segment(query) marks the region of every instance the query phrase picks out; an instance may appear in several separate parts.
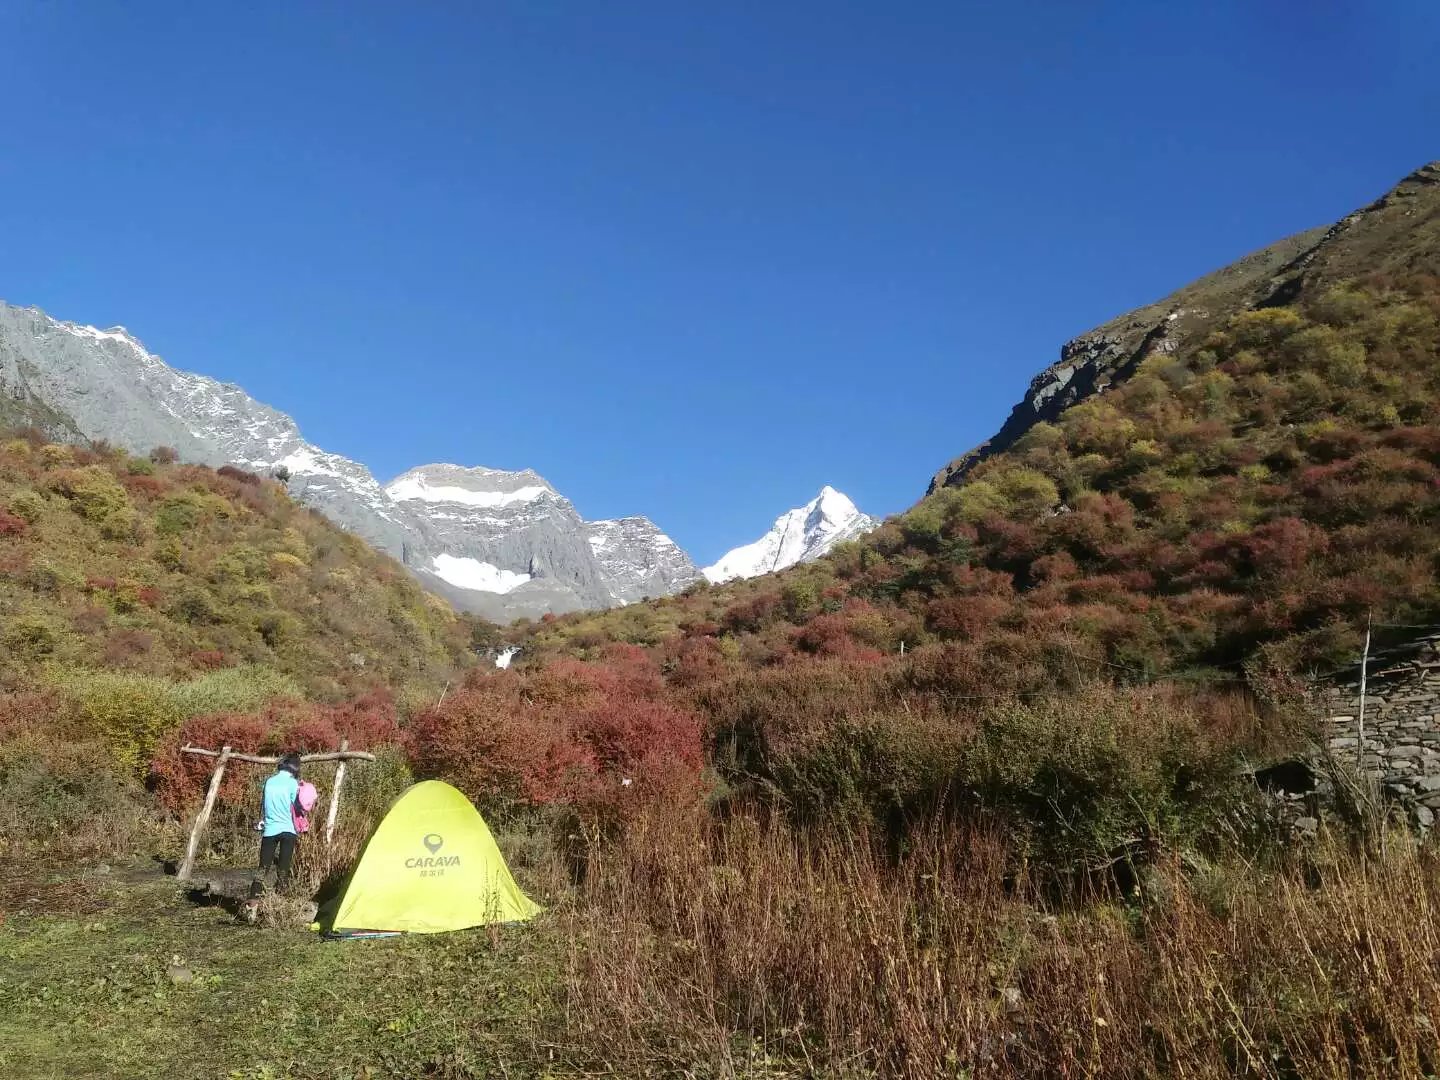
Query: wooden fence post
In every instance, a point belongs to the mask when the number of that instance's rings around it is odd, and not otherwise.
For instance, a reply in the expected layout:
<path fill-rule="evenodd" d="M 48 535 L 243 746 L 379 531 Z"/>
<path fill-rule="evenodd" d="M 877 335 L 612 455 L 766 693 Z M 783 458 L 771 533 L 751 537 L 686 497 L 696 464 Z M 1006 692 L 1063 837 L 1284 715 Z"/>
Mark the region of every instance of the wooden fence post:
<path fill-rule="evenodd" d="M 327 847 L 332 844 L 334 830 L 336 825 L 341 788 L 346 774 L 347 758 L 341 757 L 336 772 L 329 805 L 325 833 L 325 838 Z M 348 750 L 348 739 L 342 739 L 340 745 L 340 751 L 342 755 Z"/>
<path fill-rule="evenodd" d="M 185 857 L 178 871 L 178 878 L 182 881 L 188 880 L 193 870 L 198 853 L 200 842 L 216 802 L 226 765 L 231 755 L 231 747 L 227 745 L 222 747 L 218 760 L 212 775 L 204 804 L 193 825 Z"/>

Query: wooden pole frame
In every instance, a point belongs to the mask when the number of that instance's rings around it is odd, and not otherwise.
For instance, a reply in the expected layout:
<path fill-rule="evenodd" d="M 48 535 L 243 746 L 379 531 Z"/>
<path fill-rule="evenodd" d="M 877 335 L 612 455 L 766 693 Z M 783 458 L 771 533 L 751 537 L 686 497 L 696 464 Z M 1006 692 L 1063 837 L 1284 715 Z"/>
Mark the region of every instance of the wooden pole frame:
<path fill-rule="evenodd" d="M 217 755 L 218 761 L 212 773 L 205 800 L 202 808 L 194 823 L 188 843 L 186 854 L 177 875 L 182 881 L 189 880 L 197 857 L 201 838 L 213 810 L 226 766 L 232 755 L 231 746 L 225 745 Z"/>
<path fill-rule="evenodd" d="M 348 759 L 342 756 L 337 767 L 326 819 L 325 834 L 325 841 L 327 848 L 332 845 L 334 831 L 337 819 L 340 794 L 347 770 Z M 348 750 L 348 740 L 342 739 L 340 746 L 340 751 L 343 756 Z"/>
<path fill-rule="evenodd" d="M 265 756 L 233 751 L 229 745 L 223 746 L 219 751 L 187 745 L 181 748 L 180 753 L 216 758 L 216 763 L 212 772 L 204 803 L 193 824 L 184 858 L 177 872 L 180 881 L 189 881 L 194 869 L 202 839 L 217 800 L 226 766 L 232 761 L 259 764 L 279 764 L 279 756 Z M 342 740 L 339 751 L 300 755 L 300 763 L 323 762 L 338 762 L 335 784 L 332 790 L 326 829 L 327 846 L 331 841 L 338 810 L 340 789 L 349 760 L 375 762 L 375 755 L 369 752 L 348 750 L 348 740 Z"/>
<path fill-rule="evenodd" d="M 354 760 L 373 762 L 376 758 L 372 752 L 342 750 L 338 751 L 299 755 L 302 764 L 337 761 Z M 264 756 L 232 751 L 229 755 L 230 760 L 259 764 L 278 764 L 281 759 L 277 756 Z M 208 749 L 186 746 L 181 747 L 181 753 L 214 757 L 219 757 L 221 752 Z"/>

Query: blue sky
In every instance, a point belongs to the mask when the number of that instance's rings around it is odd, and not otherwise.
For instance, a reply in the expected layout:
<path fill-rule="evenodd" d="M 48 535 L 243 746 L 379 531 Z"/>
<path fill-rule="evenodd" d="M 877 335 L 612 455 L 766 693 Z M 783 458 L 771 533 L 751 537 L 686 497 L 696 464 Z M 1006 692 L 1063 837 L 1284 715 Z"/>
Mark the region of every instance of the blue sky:
<path fill-rule="evenodd" d="M 231 381 L 295 416 L 311 441 L 366 462 L 382 480 L 429 460 L 537 469 L 591 517 L 647 513 L 705 563 L 831 482 L 880 515 L 911 505 L 936 467 L 988 436 L 1065 339 L 1283 235 L 1340 217 L 1440 152 L 1440 4 L 1313 1 L 1194 4 L 575 3 L 10 4 L 0 40 L 0 297 L 101 326 L 122 323 L 173 364 Z"/>

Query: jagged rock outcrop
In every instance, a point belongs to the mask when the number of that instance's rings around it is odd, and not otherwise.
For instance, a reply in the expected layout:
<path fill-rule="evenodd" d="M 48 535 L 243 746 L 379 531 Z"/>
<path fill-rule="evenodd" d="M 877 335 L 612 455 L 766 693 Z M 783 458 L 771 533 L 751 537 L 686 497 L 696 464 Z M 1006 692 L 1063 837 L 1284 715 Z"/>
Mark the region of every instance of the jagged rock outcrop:
<path fill-rule="evenodd" d="M 587 522 L 587 540 L 601 573 L 601 580 L 609 594 L 626 603 L 675 593 L 700 580 L 701 575 L 685 552 L 646 517 L 633 516 L 618 519 Z"/>
<path fill-rule="evenodd" d="M 933 476 L 928 491 L 962 482 L 972 467 L 989 455 L 1007 450 L 1037 422 L 1052 420 L 1066 408 L 1123 380 L 1152 351 L 1173 351 L 1183 342 L 1196 340 L 1241 310 L 1291 303 L 1353 276 L 1413 269 L 1420 252 L 1432 251 L 1440 231 L 1440 162 L 1433 162 L 1412 173 L 1383 197 L 1332 226 L 1313 229 L 1279 241 L 1185 287 L 1158 302 L 1126 314 L 1072 340 L 1062 348 L 1060 360 L 1037 375 L 996 436 L 949 463 Z"/>

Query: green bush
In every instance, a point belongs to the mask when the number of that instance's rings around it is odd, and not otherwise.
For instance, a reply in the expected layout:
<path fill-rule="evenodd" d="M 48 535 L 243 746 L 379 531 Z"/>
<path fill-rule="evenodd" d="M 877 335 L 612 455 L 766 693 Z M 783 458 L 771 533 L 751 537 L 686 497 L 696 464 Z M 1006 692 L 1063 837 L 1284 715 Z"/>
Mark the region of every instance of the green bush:
<path fill-rule="evenodd" d="M 139 515 L 132 509 L 126 508 L 110 514 L 100 522 L 99 528 L 102 538 L 128 544 L 137 544 L 143 538 L 143 529 Z"/>
<path fill-rule="evenodd" d="M 118 772 L 104 743 L 56 739 L 43 732 L 26 732 L 0 744 L 0 839 L 0 855 L 12 855 L 27 849 L 42 849 L 50 858 L 69 853 L 91 854 L 129 851 L 144 814 L 143 796 L 135 779 Z"/>
<path fill-rule="evenodd" d="M 188 623 L 195 624 L 208 624 L 220 621 L 220 616 L 216 609 L 211 595 L 204 589 L 197 586 L 190 586 L 183 589 L 177 597 L 171 609 L 174 616 Z"/>
<path fill-rule="evenodd" d="M 963 741 L 960 731 L 947 719 L 935 719 L 900 712 L 847 715 L 791 751 L 772 756 L 770 777 L 794 815 L 801 820 L 884 821 L 896 814 L 934 805 L 945 798 L 945 788 L 960 759 Z"/>
<path fill-rule="evenodd" d="M 28 489 L 23 489 L 12 494 L 9 501 L 10 509 L 17 515 L 29 523 L 34 524 L 43 514 L 47 504 L 45 497 L 38 492 Z"/>
<path fill-rule="evenodd" d="M 48 478 L 47 483 L 50 488 L 67 499 L 80 516 L 91 521 L 98 522 L 128 507 L 128 498 L 125 491 L 108 470 L 100 466 L 87 466 L 82 468 L 61 470 Z"/>
<path fill-rule="evenodd" d="M 165 499 L 155 512 L 155 528 L 158 535 L 182 535 L 193 529 L 199 521 L 201 514 L 201 509 L 195 499 L 188 495 L 178 495 Z"/>
<path fill-rule="evenodd" d="M 1214 820 L 1213 813 L 1222 802 L 1233 808 L 1238 794 L 1237 774 L 1227 753 L 1207 742 L 1195 718 L 1152 692 L 1097 688 L 1077 696 L 995 706 L 984 714 L 976 737 L 965 756 L 959 776 L 981 805 L 1006 815 L 1042 867 L 1054 870 L 1095 868 L 1165 846 L 1193 841 Z"/>
<path fill-rule="evenodd" d="M 284 699 L 301 700 L 304 696 L 302 689 L 291 677 L 262 665 L 248 665 L 217 670 L 188 681 L 173 684 L 171 694 L 185 717 L 222 712 L 246 712 L 256 710 L 273 701 Z"/>
<path fill-rule="evenodd" d="M 343 790 L 340 818 L 340 824 L 366 835 L 383 817 L 395 800 L 413 784 L 414 779 L 403 751 L 396 747 L 382 746 L 376 752 L 376 761 L 350 767 Z"/>
<path fill-rule="evenodd" d="M 120 768 L 136 771 L 153 757 L 157 746 L 188 718 L 209 713 L 254 711 L 277 699 L 302 698 L 300 688 L 288 677 L 265 667 L 251 666 L 218 670 L 181 683 L 155 676 L 111 670 L 50 670 L 48 683 L 61 694 L 63 713 L 82 730 L 104 740 Z"/>
<path fill-rule="evenodd" d="M 52 686 L 61 693 L 63 713 L 82 730 L 104 739 L 119 767 L 134 773 L 151 757 L 158 742 L 179 726 L 184 717 L 170 693 L 171 683 L 159 677 L 115 671 L 79 671 L 51 672 Z"/>
<path fill-rule="evenodd" d="M 52 654 L 64 638 L 65 632 L 49 619 L 39 616 L 24 615 L 10 619 L 2 640 L 7 649 L 17 655 L 29 658 L 42 658 Z"/>

